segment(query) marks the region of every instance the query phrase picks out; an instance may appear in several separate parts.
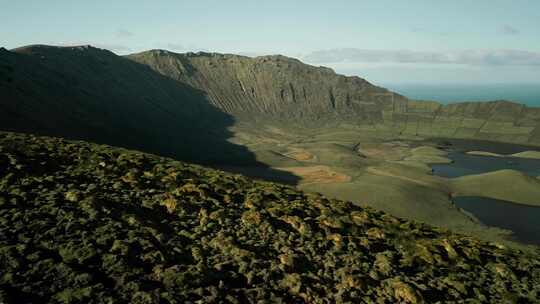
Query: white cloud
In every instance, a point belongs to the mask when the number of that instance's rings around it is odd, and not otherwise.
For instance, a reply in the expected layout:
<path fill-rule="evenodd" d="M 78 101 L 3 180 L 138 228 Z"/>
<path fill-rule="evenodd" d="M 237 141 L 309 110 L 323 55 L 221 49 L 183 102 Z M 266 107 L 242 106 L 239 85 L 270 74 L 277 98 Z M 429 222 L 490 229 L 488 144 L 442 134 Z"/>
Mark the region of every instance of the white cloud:
<path fill-rule="evenodd" d="M 187 48 L 183 45 L 178 43 L 167 43 L 166 46 L 167 50 L 178 51 L 185 51 L 186 49 Z"/>
<path fill-rule="evenodd" d="M 116 53 L 120 53 L 122 54 L 127 53 L 132 51 L 133 50 L 129 47 L 124 45 L 115 44 L 103 43 L 93 43 L 95 44 L 90 43 L 90 45 L 92 45 L 98 48 L 106 49 Z"/>
<path fill-rule="evenodd" d="M 316 51 L 304 56 L 303 60 L 312 63 L 375 63 L 379 62 L 390 63 L 412 63 L 435 64 L 455 64 L 464 65 L 499 66 L 503 65 L 534 66 L 540 65 L 540 53 L 531 51 L 506 49 L 498 50 L 470 50 L 439 52 L 430 52 L 403 50 L 374 50 L 348 48 L 344 49 L 337 49 Z"/>
<path fill-rule="evenodd" d="M 520 31 L 514 27 L 513 27 L 509 25 L 505 25 L 501 27 L 500 27 L 498 31 L 500 34 L 507 35 L 516 35 L 520 33 Z"/>
<path fill-rule="evenodd" d="M 255 57 L 268 55 L 267 53 L 259 52 L 241 51 L 242 52 L 238 52 L 235 54 L 249 57 Z"/>
<path fill-rule="evenodd" d="M 211 50 L 191 44 L 187 44 L 175 42 L 158 42 L 150 45 L 146 48 L 154 48 L 167 50 L 173 52 L 177 52 L 181 53 L 188 52 L 211 52 L 216 50 Z"/>
<path fill-rule="evenodd" d="M 131 48 L 125 45 L 110 43 L 104 43 L 85 41 L 72 41 L 70 42 L 56 42 L 50 43 L 51 45 L 68 46 L 76 46 L 89 45 L 98 48 L 105 49 L 111 51 L 115 53 L 124 54 L 131 52 L 132 50 Z"/>
<path fill-rule="evenodd" d="M 130 31 L 123 29 L 118 29 L 115 33 L 115 37 L 118 38 L 129 38 L 135 35 L 134 34 L 134 33 Z"/>

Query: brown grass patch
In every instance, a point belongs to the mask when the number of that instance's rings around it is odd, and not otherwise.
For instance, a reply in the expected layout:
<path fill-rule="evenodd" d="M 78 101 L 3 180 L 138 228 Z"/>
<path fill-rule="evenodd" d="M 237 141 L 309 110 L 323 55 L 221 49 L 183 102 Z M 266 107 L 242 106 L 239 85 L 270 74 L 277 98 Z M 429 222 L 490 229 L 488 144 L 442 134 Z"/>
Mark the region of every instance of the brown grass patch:
<path fill-rule="evenodd" d="M 290 152 L 283 154 L 287 157 L 294 159 L 298 161 L 314 161 L 316 160 L 316 156 L 309 152 L 303 149 L 293 148 L 289 148 Z"/>
<path fill-rule="evenodd" d="M 313 160 L 314 156 L 310 153 L 305 151 L 297 151 L 299 152 L 294 152 L 287 154 L 287 156 L 297 160 L 300 161 L 308 161 Z"/>
<path fill-rule="evenodd" d="M 290 167 L 278 168 L 281 170 L 290 172 L 302 178 L 301 184 L 326 183 L 338 183 L 349 182 L 351 181 L 351 177 L 345 174 L 339 173 L 327 166 L 317 165 L 318 166 L 300 167 Z"/>
<path fill-rule="evenodd" d="M 393 143 L 372 144 L 368 144 L 360 147 L 357 151 L 365 156 L 369 158 L 397 161 L 402 159 L 410 154 L 410 149 L 408 145 Z"/>

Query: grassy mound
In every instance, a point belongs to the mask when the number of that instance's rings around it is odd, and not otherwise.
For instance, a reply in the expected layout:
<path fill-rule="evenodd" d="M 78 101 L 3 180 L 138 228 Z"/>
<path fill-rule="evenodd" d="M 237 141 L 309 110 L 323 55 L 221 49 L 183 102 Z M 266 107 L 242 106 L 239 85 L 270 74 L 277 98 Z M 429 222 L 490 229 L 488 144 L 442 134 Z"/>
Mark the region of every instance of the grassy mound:
<path fill-rule="evenodd" d="M 421 146 L 411 150 L 412 155 L 404 159 L 407 161 L 414 161 L 422 163 L 426 163 L 434 164 L 438 163 L 442 164 L 451 163 L 450 159 L 446 157 L 448 153 L 442 150 L 433 147 L 425 146 Z"/>
<path fill-rule="evenodd" d="M 540 297 L 540 260 L 538 256 L 482 242 L 419 223 L 407 221 L 345 202 L 300 192 L 290 187 L 268 182 L 256 182 L 243 177 L 142 153 L 81 142 L 0 132 L 0 302 L 14 303 L 35 302 L 91 303 L 114 302 L 147 303 L 219 302 L 346 303 L 377 303 L 457 301 L 468 299 L 491 303 L 507 301 L 524 303 L 533 302 Z"/>
<path fill-rule="evenodd" d="M 529 176 L 521 172 L 514 170 L 506 169 L 486 173 L 464 176 L 451 180 L 451 186 L 453 191 L 453 195 L 458 196 L 477 196 L 488 197 L 527 205 L 540 206 L 540 182 L 537 178 Z"/>
<path fill-rule="evenodd" d="M 540 151 L 523 151 L 525 152 L 516 153 L 511 155 L 511 156 L 521 158 L 539 159 L 540 159 Z"/>
<path fill-rule="evenodd" d="M 536 159 L 540 159 L 540 151 L 525 151 L 517 153 L 511 154 L 500 154 L 491 152 L 483 151 L 470 151 L 466 154 L 482 156 L 501 157 L 512 157 L 521 158 Z"/>

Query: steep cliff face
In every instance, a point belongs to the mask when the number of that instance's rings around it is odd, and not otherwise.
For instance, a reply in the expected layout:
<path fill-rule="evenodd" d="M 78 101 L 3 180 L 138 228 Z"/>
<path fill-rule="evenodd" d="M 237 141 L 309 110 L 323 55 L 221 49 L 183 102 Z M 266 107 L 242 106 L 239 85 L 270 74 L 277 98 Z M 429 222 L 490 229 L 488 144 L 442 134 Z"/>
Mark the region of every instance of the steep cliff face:
<path fill-rule="evenodd" d="M 155 50 L 127 56 L 128 58 L 148 66 L 162 74 L 207 92 L 214 105 L 236 116 L 245 118 L 253 114 L 282 119 L 295 119 L 302 118 L 305 122 L 317 120 L 322 118 L 349 119 L 362 123 L 382 123 L 382 112 L 402 107 L 407 98 L 371 84 L 367 81 L 358 77 L 347 77 L 337 74 L 329 68 L 306 65 L 298 60 L 278 55 L 252 58 L 241 56 L 210 53 L 178 54 L 160 50 Z"/>
<path fill-rule="evenodd" d="M 393 115 L 393 124 L 399 128 L 400 132 L 425 136 L 456 138 L 467 138 L 536 145 L 540 145 L 540 109 L 527 107 L 523 105 L 507 101 L 479 102 L 461 103 L 446 105 L 430 109 L 421 109 L 421 104 L 410 102 L 407 111 L 398 115 Z"/>
<path fill-rule="evenodd" d="M 378 130 L 392 134 L 479 139 L 540 145 L 540 109 L 506 101 L 442 105 L 435 102 L 410 100 L 403 96 L 373 85 L 361 78 L 338 75 L 328 68 L 306 65 L 295 59 L 279 56 L 267 56 L 252 58 L 241 56 L 210 53 L 196 53 L 180 54 L 159 50 L 154 50 L 128 56 L 128 58 L 148 66 L 162 74 L 206 92 L 214 105 L 242 120 L 268 118 L 275 121 L 287 121 L 299 124 L 350 123 L 376 126 Z"/>

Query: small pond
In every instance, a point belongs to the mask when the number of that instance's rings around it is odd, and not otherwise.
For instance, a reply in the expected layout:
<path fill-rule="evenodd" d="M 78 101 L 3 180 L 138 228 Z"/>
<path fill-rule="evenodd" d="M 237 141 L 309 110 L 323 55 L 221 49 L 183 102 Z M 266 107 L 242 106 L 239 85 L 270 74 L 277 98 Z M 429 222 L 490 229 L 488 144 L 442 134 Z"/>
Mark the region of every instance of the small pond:
<path fill-rule="evenodd" d="M 450 152 L 448 157 L 454 161 L 450 164 L 435 164 L 431 166 L 435 175 L 452 178 L 466 175 L 477 174 L 506 169 L 511 169 L 523 172 L 531 176 L 540 176 L 540 160 L 534 159 L 515 158 L 505 157 L 495 157 L 471 155 L 466 154 L 462 152 L 454 151 Z"/>

